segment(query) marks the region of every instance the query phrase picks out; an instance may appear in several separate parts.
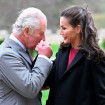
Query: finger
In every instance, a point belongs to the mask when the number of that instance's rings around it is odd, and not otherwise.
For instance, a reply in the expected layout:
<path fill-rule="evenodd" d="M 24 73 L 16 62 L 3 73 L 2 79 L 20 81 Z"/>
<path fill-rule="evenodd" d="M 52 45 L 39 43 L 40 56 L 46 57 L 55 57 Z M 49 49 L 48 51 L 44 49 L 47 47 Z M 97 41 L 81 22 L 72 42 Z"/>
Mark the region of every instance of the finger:
<path fill-rule="evenodd" d="M 48 42 L 43 42 L 43 45 L 48 45 Z"/>
<path fill-rule="evenodd" d="M 41 47 L 43 46 L 43 41 L 41 40 L 38 46 Z"/>
<path fill-rule="evenodd" d="M 36 47 L 35 50 L 38 51 L 38 47 Z"/>
<path fill-rule="evenodd" d="M 46 42 L 46 46 L 50 46 L 50 43 L 48 42 Z"/>
<path fill-rule="evenodd" d="M 39 47 L 38 43 L 35 48 L 36 51 L 38 51 L 38 45 Z"/>
<path fill-rule="evenodd" d="M 44 43 L 42 39 L 40 42 L 42 45 Z"/>

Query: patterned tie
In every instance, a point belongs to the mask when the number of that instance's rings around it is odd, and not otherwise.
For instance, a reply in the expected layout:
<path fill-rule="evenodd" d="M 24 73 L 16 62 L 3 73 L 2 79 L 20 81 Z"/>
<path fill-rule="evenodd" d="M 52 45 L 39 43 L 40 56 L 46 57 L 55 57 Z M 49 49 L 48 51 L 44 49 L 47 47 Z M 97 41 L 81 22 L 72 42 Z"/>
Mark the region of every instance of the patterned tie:
<path fill-rule="evenodd" d="M 26 52 L 29 56 L 30 59 L 33 63 L 33 58 L 30 54 L 28 50 L 26 50 Z"/>

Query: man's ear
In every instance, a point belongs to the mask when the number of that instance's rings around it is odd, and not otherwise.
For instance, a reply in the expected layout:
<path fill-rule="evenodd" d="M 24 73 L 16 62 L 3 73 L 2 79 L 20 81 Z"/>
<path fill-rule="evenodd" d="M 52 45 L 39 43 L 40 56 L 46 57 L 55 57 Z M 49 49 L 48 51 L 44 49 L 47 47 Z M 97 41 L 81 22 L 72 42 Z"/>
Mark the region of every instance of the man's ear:
<path fill-rule="evenodd" d="M 81 34 L 80 33 L 82 29 L 81 30 L 81 25 L 77 25 L 75 28 L 77 34 Z"/>
<path fill-rule="evenodd" d="M 30 33 L 30 28 L 29 27 L 25 27 L 23 31 L 25 36 L 28 37 Z"/>

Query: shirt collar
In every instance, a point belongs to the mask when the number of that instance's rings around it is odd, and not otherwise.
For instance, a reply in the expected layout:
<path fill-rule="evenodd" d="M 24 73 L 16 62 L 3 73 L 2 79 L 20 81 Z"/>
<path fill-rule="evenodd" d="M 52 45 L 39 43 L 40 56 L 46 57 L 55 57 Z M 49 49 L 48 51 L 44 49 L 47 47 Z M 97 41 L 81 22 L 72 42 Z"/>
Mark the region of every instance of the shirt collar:
<path fill-rule="evenodd" d="M 10 35 L 10 39 L 11 39 L 17 43 L 26 51 L 26 49 L 24 45 L 12 34 Z"/>

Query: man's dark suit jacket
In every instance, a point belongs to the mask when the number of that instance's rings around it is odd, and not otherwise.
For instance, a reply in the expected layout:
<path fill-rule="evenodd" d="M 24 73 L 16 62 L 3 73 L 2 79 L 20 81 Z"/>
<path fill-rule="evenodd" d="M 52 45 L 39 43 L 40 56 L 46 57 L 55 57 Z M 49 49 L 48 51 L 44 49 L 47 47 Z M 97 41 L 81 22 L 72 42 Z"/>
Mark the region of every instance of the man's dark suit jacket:
<path fill-rule="evenodd" d="M 105 105 L 105 61 L 103 60 L 98 64 L 90 60 L 88 60 L 86 55 L 80 51 L 77 54 L 67 69 L 67 65 L 69 56 L 70 47 L 64 50 L 65 51 L 60 50 L 57 54 L 56 60 L 54 62 L 53 70 L 46 82 L 47 83 L 50 85 L 50 91 L 48 100 L 46 105 Z"/>

